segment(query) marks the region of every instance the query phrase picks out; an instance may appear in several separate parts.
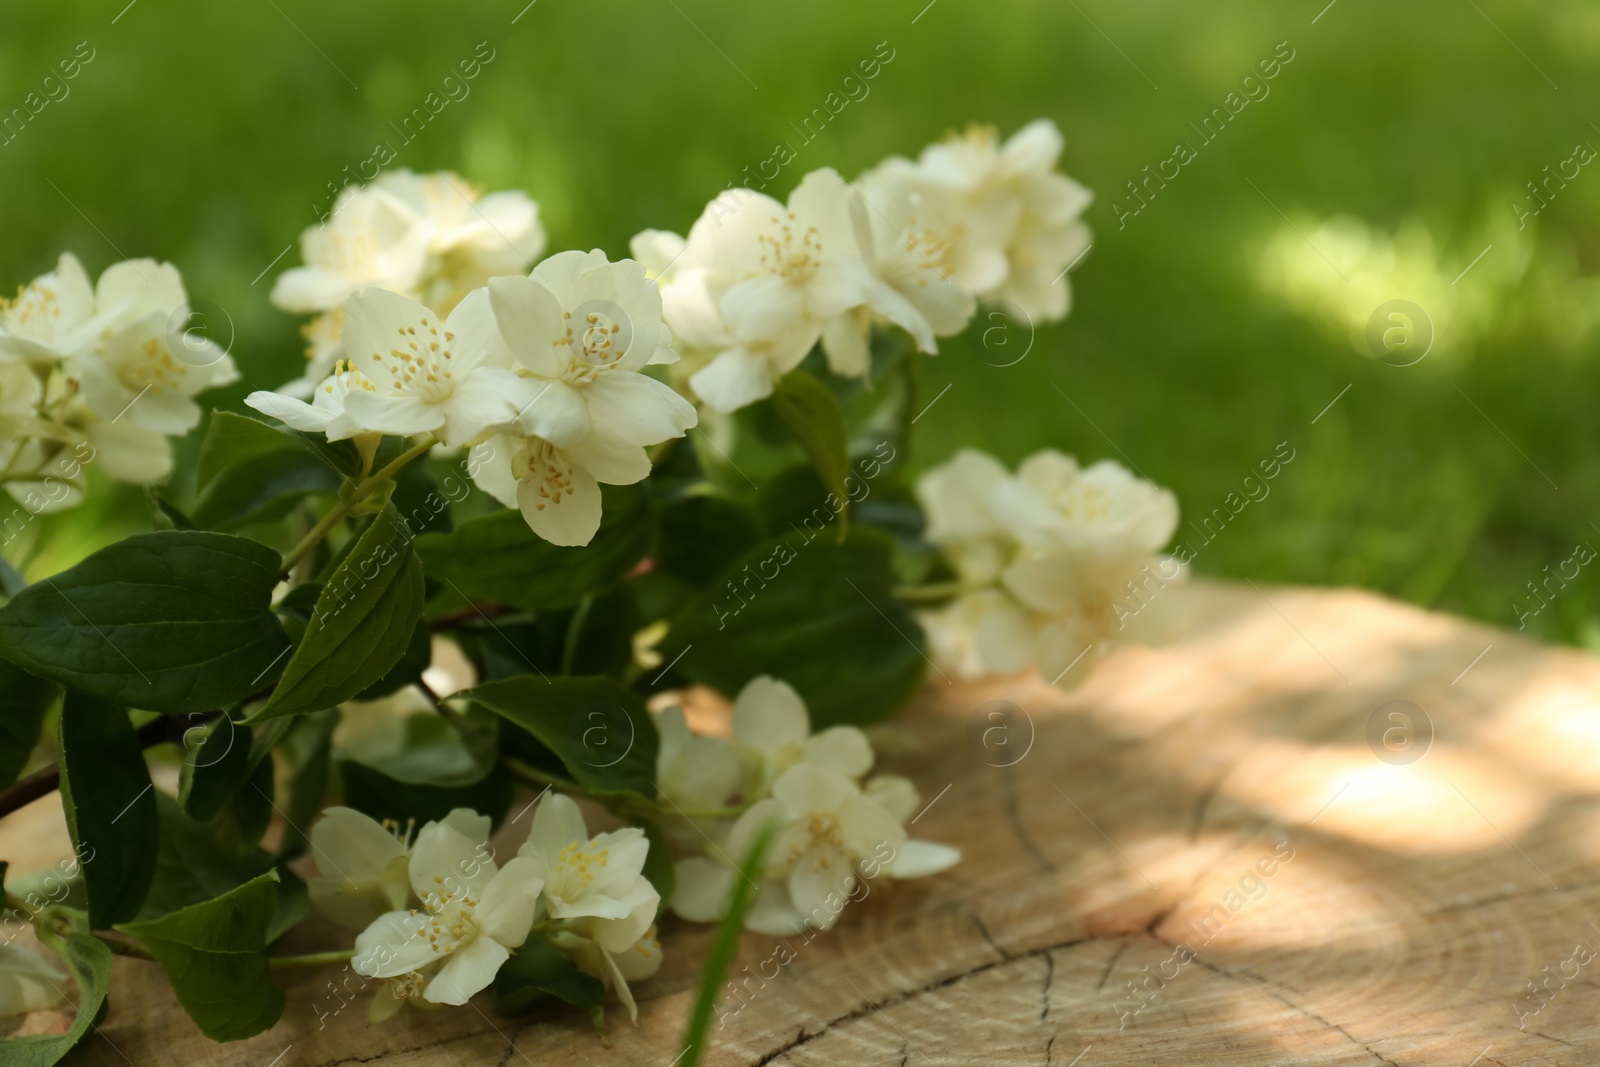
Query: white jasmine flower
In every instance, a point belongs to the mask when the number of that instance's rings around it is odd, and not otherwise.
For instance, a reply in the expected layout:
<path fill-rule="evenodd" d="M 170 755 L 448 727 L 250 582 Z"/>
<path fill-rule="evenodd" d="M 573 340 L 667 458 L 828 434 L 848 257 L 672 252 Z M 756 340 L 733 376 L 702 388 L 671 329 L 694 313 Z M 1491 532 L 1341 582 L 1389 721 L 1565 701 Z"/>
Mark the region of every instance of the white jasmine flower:
<path fill-rule="evenodd" d="M 413 900 L 408 863 L 408 832 L 391 823 L 381 823 L 360 812 L 343 806 L 328 809 L 310 832 L 311 853 L 320 875 L 306 881 L 311 903 L 318 914 L 337 924 L 355 929 L 363 929 L 386 912 L 407 908 Z M 452 811 L 441 824 L 482 845 L 488 840 L 490 819 L 463 808 Z"/>
<path fill-rule="evenodd" d="M 590 838 L 580 810 L 571 799 L 554 793 L 543 800 L 535 814 L 527 841 L 519 850 L 543 881 L 545 912 L 561 926 L 550 940 L 587 972 L 599 977 L 617 992 L 635 1022 L 638 1013 L 627 982 L 650 976 L 660 965 L 661 952 L 653 928 L 661 897 L 641 872 L 650 846 L 642 830 L 632 826 Z"/>
<path fill-rule="evenodd" d="M 957 280 L 959 243 L 964 227 L 948 205 L 952 198 L 880 177 L 875 186 L 863 180 L 861 207 L 856 213 L 859 240 L 866 262 L 876 279 L 868 309 L 859 309 L 830 325 L 830 353 L 853 345 L 854 359 L 864 371 L 870 358 L 869 321 L 886 321 L 904 328 L 923 352 L 936 352 L 935 337 L 956 335 L 964 330 L 976 311 L 975 297 Z M 855 328 L 848 342 L 843 335 L 847 324 Z"/>
<path fill-rule="evenodd" d="M 556 545 L 586 545 L 598 527 L 601 509 L 599 483 L 632 484 L 647 476 L 651 467 L 645 447 L 682 434 L 697 421 L 693 406 L 663 383 L 639 372 L 645 365 L 672 361 L 671 334 L 662 322 L 660 296 L 641 264 L 626 259 L 612 265 L 600 251 L 561 253 L 541 263 L 529 278 L 493 278 L 488 291 L 500 335 L 516 363 L 515 375 L 504 378 L 504 394 L 515 407 L 518 430 L 494 440 L 496 462 L 479 465 L 478 484 L 509 506 L 518 506 L 531 529 Z"/>
<path fill-rule="evenodd" d="M 747 190 L 727 191 L 712 202 L 690 230 L 687 252 L 694 265 L 685 273 L 684 318 L 706 319 L 692 287 L 703 284 L 731 343 L 722 343 L 718 354 L 690 380 L 696 392 L 715 409 L 728 412 L 770 394 L 776 381 L 799 364 L 835 318 L 870 301 L 875 282 L 863 259 L 852 214 L 853 191 L 833 169 L 823 169 L 807 174 L 785 204 Z M 854 352 L 840 354 L 849 373 L 858 373 Z M 692 272 L 705 271 L 698 280 Z"/>
<path fill-rule="evenodd" d="M 865 734 L 857 727 L 841 724 L 811 735 L 808 711 L 801 697 L 789 684 L 764 675 L 749 680 L 736 699 L 733 715 L 733 733 L 738 743 L 754 754 L 759 763 L 754 796 L 764 796 L 779 776 L 800 762 L 818 766 L 848 779 L 858 779 L 872 767 L 873 753 Z"/>
<path fill-rule="evenodd" d="M 358 936 L 351 968 L 366 977 L 396 978 L 421 973 L 432 964 L 443 961 L 438 971 L 426 979 L 421 996 L 429 1002 L 459 1005 L 490 984 L 511 950 L 524 944 L 531 928 L 542 883 L 536 862 L 518 856 L 499 869 L 482 843 L 441 822 L 419 831 L 408 861 L 409 883 L 424 907 L 422 911 L 391 911 L 380 917 Z"/>
<path fill-rule="evenodd" d="M 895 182 L 935 200 L 944 200 L 960 223 L 962 232 L 951 244 L 950 277 L 978 297 L 1010 300 L 1035 319 L 1045 321 L 1063 318 L 1070 308 L 1070 287 L 1062 272 L 1086 250 L 1092 236 L 1080 217 L 1093 198 L 1087 189 L 1055 171 L 1064 144 L 1059 130 L 1049 120 L 1037 120 L 1001 144 L 993 127 L 977 126 L 925 149 L 915 164 L 892 159 L 867 178 L 870 183 Z"/>
<path fill-rule="evenodd" d="M 0 299 L 0 356 L 46 364 L 75 357 L 92 345 L 104 331 L 111 315 L 96 308 L 93 289 L 80 262 L 69 252 L 60 256 L 55 270 L 34 279 L 12 299 Z"/>
<path fill-rule="evenodd" d="M 115 481 L 137 484 L 156 484 L 167 478 L 173 468 L 172 449 L 168 437 L 135 424 L 130 418 L 102 418 L 81 395 L 65 401 L 57 420 L 64 436 L 72 443 L 83 442 L 90 447 L 94 466 Z"/>
<path fill-rule="evenodd" d="M 62 990 L 67 978 L 56 971 L 37 953 L 14 944 L 2 944 L 0 948 L 0 1017 L 20 1015 L 50 1009 L 65 1001 Z"/>
<path fill-rule="evenodd" d="M 383 173 L 374 186 L 399 198 L 414 214 L 429 257 L 420 286 L 423 303 L 445 314 L 467 293 L 486 284 L 490 277 L 521 273 L 543 250 L 547 239 L 539 220 L 538 205 L 522 191 L 504 191 L 485 195 L 482 187 L 448 171 L 419 175 L 405 169 Z"/>
<path fill-rule="evenodd" d="M 927 537 L 940 547 L 965 587 L 949 605 L 920 614 L 937 663 L 968 679 L 992 673 L 1012 673 L 1032 663 L 1048 678 L 1061 681 L 1074 663 L 1083 664 L 1064 685 L 1083 679 L 1094 660 L 1088 654 L 1116 639 L 1130 610 L 1123 602 L 1153 574 L 1160 584 L 1181 577 L 1181 565 L 1154 555 L 1176 529 L 1178 514 L 1176 497 L 1107 460 L 1083 470 L 1071 457 L 1049 449 L 1025 459 L 1014 477 L 989 456 L 966 451 L 920 478 L 916 491 L 927 516 Z"/>
<path fill-rule="evenodd" d="M 339 193 L 328 220 L 305 230 L 300 237 L 303 266 L 291 268 L 278 277 L 271 295 L 272 302 L 283 310 L 293 312 L 324 312 L 340 306 L 360 289 L 373 287 L 406 294 L 416 293 L 421 284 L 430 234 L 420 225 L 416 213 L 399 197 L 381 188 L 348 185 Z"/>
<path fill-rule="evenodd" d="M 1137 477 L 1115 461 L 1103 460 L 1084 469 L 1071 457 L 1051 448 L 1032 454 L 1019 465 L 1016 476 L 997 483 L 988 501 L 998 521 L 1007 526 L 1024 545 L 1048 549 L 1056 546 L 1101 556 L 1155 553 L 1171 539 L 1178 523 L 1178 506 L 1174 493 Z"/>
<path fill-rule="evenodd" d="M 239 376 L 230 356 L 207 337 L 185 332 L 179 353 L 171 350 L 169 324 L 187 319 L 188 301 L 179 272 L 171 265 L 144 258 L 113 265 L 102 274 L 96 286 L 96 309 L 109 316 L 109 329 L 101 340 L 84 351 L 80 359 L 83 396 L 98 415 L 166 435 L 181 435 L 198 424 L 202 412 L 192 397 L 202 390 L 235 382 Z"/>
<path fill-rule="evenodd" d="M 346 303 L 342 344 L 348 358 L 342 369 L 319 388 L 312 405 L 270 393 L 252 393 L 247 403 L 300 429 L 320 429 L 334 440 L 364 432 L 405 436 L 433 432 L 449 446 L 466 445 L 515 414 L 504 395 L 507 376 L 495 366 L 505 358 L 489 312 L 487 292 L 480 290 L 466 298 L 444 320 L 420 303 L 383 289 L 364 289 Z"/>
<path fill-rule="evenodd" d="M 673 705 L 654 716 L 660 740 L 656 764 L 656 782 L 659 793 L 673 803 L 692 812 L 723 808 L 744 785 L 748 776 L 745 765 L 734 746 L 721 738 L 700 736 L 690 733 L 682 708 Z"/>
<path fill-rule="evenodd" d="M 773 785 L 772 796 L 757 802 L 740 817 L 730 832 L 723 854 L 740 863 L 768 824 L 778 827 L 762 868 L 762 882 L 782 882 L 781 888 L 764 886 L 745 922 L 748 928 L 780 934 L 798 932 L 808 918 L 817 929 L 830 929 L 842 909 L 842 901 L 856 885 L 858 867 L 866 861 L 898 851 L 907 838 L 899 821 L 880 805 L 864 796 L 852 780 L 819 766 L 800 762 L 783 773 Z M 673 899 L 673 910 L 694 921 L 714 921 L 724 910 L 736 871 L 699 858 L 676 865 L 678 886 Z"/>

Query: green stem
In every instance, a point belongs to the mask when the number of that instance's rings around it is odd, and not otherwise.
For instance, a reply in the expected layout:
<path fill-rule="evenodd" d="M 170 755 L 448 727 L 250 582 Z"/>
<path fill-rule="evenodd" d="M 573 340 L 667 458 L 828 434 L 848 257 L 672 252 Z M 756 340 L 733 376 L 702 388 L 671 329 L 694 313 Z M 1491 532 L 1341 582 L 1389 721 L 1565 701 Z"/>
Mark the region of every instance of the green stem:
<path fill-rule="evenodd" d="M 269 966 L 274 969 L 303 966 L 318 966 L 346 962 L 352 959 L 355 953 L 353 949 L 338 950 L 295 956 L 273 957 L 269 959 Z"/>
<path fill-rule="evenodd" d="M 583 628 L 594 601 L 593 595 L 588 595 L 581 600 L 570 619 L 564 639 L 560 668 L 560 673 L 564 675 L 573 674 L 572 670 Z"/>
<path fill-rule="evenodd" d="M 342 497 L 296 546 L 283 556 L 280 573 L 286 574 L 309 552 L 322 541 L 335 524 L 347 516 L 351 511 L 414 459 L 424 454 L 437 443 L 437 437 L 428 433 L 418 443 L 372 475 L 360 481 L 347 496 Z"/>
<path fill-rule="evenodd" d="M 593 795 L 576 783 L 550 774 L 510 756 L 502 756 L 501 761 L 513 774 L 525 780 L 525 784 L 538 787 L 548 786 L 578 795 L 589 796 Z"/>
<path fill-rule="evenodd" d="M 155 961 L 156 957 L 143 946 L 136 943 L 109 938 L 102 935 L 96 935 L 99 940 L 108 947 L 113 954 L 150 961 Z"/>

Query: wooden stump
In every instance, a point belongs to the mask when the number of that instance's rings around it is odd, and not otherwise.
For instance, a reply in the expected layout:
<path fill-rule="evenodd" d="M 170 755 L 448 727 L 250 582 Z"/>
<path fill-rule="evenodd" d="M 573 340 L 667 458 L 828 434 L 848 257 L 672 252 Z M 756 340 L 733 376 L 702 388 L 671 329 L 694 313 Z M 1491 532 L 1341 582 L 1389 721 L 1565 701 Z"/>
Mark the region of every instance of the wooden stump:
<path fill-rule="evenodd" d="M 926 803 L 912 834 L 961 846 L 964 862 L 940 877 L 876 888 L 814 940 L 746 934 L 706 1064 L 1406 1065 L 1600 1064 L 1594 977 L 1600 973 L 1600 897 L 1590 869 L 1599 851 L 1600 663 L 1586 655 L 1358 592 L 1199 584 L 1165 590 L 1149 615 L 1165 618 L 1170 642 L 1115 652 L 1077 692 L 1061 694 L 1034 677 L 930 687 L 882 736 L 883 768 L 913 776 Z M 640 1026 L 611 1011 L 612 1049 L 602 1049 L 588 1018 L 568 1011 L 515 1019 L 497 1016 L 486 994 L 466 1008 L 417 1013 L 369 1028 L 364 995 L 337 1011 L 338 968 L 292 975 L 284 1017 L 273 1030 L 241 1044 L 215 1046 L 198 1035 L 149 963 L 118 960 L 111 1012 L 77 1057 L 96 1064 L 319 1067 L 358 1062 L 400 1067 L 464 1064 L 672 1064 L 709 936 L 705 928 L 665 919 L 665 969 L 640 987 Z M 26 870 L 68 854 L 59 805 L 52 797 L 0 823 L 0 855 Z M 293 951 L 313 951 L 344 935 L 325 927 L 297 932 Z M 1008 726 L 990 717 L 994 700 L 1016 705 Z M 32 1031 L 65 1023 L 46 1014 L 27 1020 Z M 496 840 L 514 845 L 524 827 Z"/>

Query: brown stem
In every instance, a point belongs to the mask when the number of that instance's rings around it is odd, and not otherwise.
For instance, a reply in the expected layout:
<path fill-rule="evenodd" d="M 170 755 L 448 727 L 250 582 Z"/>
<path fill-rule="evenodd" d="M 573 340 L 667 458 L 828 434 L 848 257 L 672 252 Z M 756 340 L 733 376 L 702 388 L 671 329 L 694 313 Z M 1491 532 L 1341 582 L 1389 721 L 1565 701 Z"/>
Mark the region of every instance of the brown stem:
<path fill-rule="evenodd" d="M 59 766 L 50 766 L 20 779 L 8 788 L 0 792 L 0 817 L 7 815 L 58 789 L 60 782 Z M 139 728 L 135 733 L 143 750 L 170 741 L 181 741 L 181 733 L 177 738 L 171 737 L 171 729 L 175 721 L 181 718 L 187 720 L 184 725 L 185 730 L 208 721 L 221 712 L 213 712 L 201 717 L 192 715 L 159 717 Z"/>
<path fill-rule="evenodd" d="M 474 605 L 437 617 L 430 622 L 431 632 L 442 632 L 461 628 L 465 624 L 480 618 L 490 619 L 509 613 L 513 610 L 493 602 L 480 605 Z"/>

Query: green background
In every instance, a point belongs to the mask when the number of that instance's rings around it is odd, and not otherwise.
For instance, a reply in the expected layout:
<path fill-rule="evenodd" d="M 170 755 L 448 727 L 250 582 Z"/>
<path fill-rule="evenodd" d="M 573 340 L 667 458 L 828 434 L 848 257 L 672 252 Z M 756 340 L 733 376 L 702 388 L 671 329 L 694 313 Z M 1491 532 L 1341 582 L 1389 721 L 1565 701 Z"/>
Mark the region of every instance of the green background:
<path fill-rule="evenodd" d="M 1041 446 L 1121 460 L 1177 492 L 1188 518 L 1211 512 L 1285 441 L 1296 457 L 1209 545 L 1185 526 L 1200 574 L 1361 586 L 1515 627 L 1535 582 L 1586 543 L 1599 546 L 1594 419 L 1600 167 L 1583 167 L 1523 229 L 1509 204 L 1583 142 L 1600 147 L 1594 92 L 1600 10 L 1579 1 L 1229 3 L 973 0 L 769 5 L 703 0 L 321 3 L 8 0 L 0 43 L 0 109 L 11 109 L 83 41 L 95 58 L 0 154 L 0 282 L 21 285 L 72 249 L 94 273 L 125 255 L 165 258 L 180 266 L 192 295 L 224 310 L 245 382 L 217 398 L 224 407 L 291 376 L 299 359 L 298 321 L 267 303 L 272 276 L 298 260 L 294 249 L 261 274 L 325 208 L 332 183 L 386 139 L 413 170 L 452 168 L 491 189 L 524 188 L 540 202 L 552 249 L 599 247 L 619 256 L 640 228 L 686 229 L 707 199 L 786 139 L 799 155 L 776 184 L 782 195 L 805 170 L 831 164 L 847 175 L 977 120 L 1011 131 L 1037 116 L 1054 118 L 1068 139 L 1064 168 L 1095 191 L 1095 246 L 1073 274 L 1076 309 L 1066 322 L 1037 328 L 985 318 L 922 367 L 924 397 L 952 386 L 917 424 L 919 465 L 969 444 L 1013 461 Z M 123 487 L 39 526 L 29 569 L 47 573 L 133 528 L 142 514 Z M 1380 363 L 1352 333 L 1386 299 L 1417 300 L 1437 325 L 1437 342 L 1419 364 Z M 1596 579 L 1589 566 L 1526 626 L 1550 639 L 1593 643 Z M 484 41 L 495 55 L 470 86 L 405 147 L 392 128 Z M 885 41 L 894 57 L 817 139 L 802 147 L 792 128 Z M 1191 129 L 1282 42 L 1295 56 L 1209 145 Z M 1114 202 L 1131 205 L 1125 184 L 1183 140 L 1198 156 L 1120 228 Z"/>

